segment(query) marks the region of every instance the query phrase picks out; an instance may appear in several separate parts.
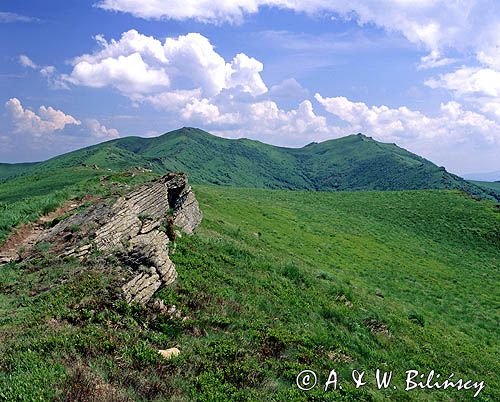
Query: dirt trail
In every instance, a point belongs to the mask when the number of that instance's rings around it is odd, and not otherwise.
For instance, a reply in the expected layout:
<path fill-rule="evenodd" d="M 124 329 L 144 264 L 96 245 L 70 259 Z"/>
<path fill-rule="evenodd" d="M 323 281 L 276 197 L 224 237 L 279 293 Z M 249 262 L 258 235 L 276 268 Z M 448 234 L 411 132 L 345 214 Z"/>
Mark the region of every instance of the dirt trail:
<path fill-rule="evenodd" d="M 78 202 L 74 200 L 66 202 L 63 206 L 50 213 L 39 218 L 35 223 L 23 224 L 18 227 L 0 247 L 0 265 L 16 260 L 20 257 L 20 253 L 24 250 L 29 250 L 36 244 L 39 237 L 44 230 L 44 225 L 49 222 L 82 205 L 83 202 L 89 200 L 86 196 L 82 201 Z"/>

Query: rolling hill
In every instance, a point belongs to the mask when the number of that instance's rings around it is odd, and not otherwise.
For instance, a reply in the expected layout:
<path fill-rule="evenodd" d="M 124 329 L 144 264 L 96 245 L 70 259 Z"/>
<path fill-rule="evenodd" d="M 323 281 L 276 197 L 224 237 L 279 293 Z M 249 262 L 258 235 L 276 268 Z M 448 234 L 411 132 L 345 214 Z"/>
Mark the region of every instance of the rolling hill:
<path fill-rule="evenodd" d="M 423 401 L 463 400 L 496 401 L 500 399 L 497 318 L 500 247 L 500 213 L 495 202 L 476 201 L 459 192 L 443 190 L 330 192 L 269 190 L 195 184 L 194 189 L 205 218 L 193 236 L 181 236 L 172 257 L 179 275 L 176 285 L 162 289 L 156 296 L 168 306 L 175 306 L 181 317 L 159 314 L 152 306 L 128 305 L 120 299 L 118 285 L 123 274 L 114 258 L 108 259 L 97 253 L 86 261 L 58 257 L 56 244 L 41 243 L 38 257 L 0 267 L 0 401 L 58 400 L 113 401 L 171 400 L 176 401 Z M 81 197 L 85 194 L 102 197 L 155 176 L 150 173 L 101 173 L 106 179 L 101 181 L 92 168 L 72 168 L 73 175 L 81 174 L 79 188 L 63 186 L 50 194 L 57 202 L 57 191 L 66 191 L 65 197 Z M 405 371 L 409 369 L 437 373 L 486 383 L 478 398 L 473 398 L 474 390 L 437 389 L 404 391 Z M 35 185 L 20 187 L 19 198 L 4 205 L 4 213 L 16 212 L 19 203 L 36 202 L 42 189 L 63 180 L 61 175 L 44 182 L 42 172 Z M 295 384 L 296 375 L 306 368 L 317 372 L 321 383 L 311 392 L 300 391 Z M 395 372 L 390 389 L 376 389 L 374 374 L 377 368 Z M 330 369 L 337 369 L 343 389 L 325 393 L 322 389 Z M 366 370 L 367 385 L 357 389 L 349 378 L 352 370 Z M 165 361 L 156 351 L 175 346 L 181 350 L 179 357 Z"/>
<path fill-rule="evenodd" d="M 330 191 L 358 190 L 459 189 L 476 196 L 500 199 L 500 195 L 495 189 L 478 186 L 450 173 L 427 160 L 392 144 L 381 143 L 361 134 L 352 135 L 319 143 L 313 143 L 301 148 L 290 148 L 278 147 L 247 139 L 225 139 L 194 128 L 182 128 L 154 138 L 128 137 L 107 142 L 79 150 L 37 164 L 0 165 L 0 180 L 9 180 L 15 175 L 81 166 L 95 166 L 101 169 L 121 170 L 133 167 L 147 168 L 159 173 L 170 171 L 183 171 L 188 173 L 193 183 L 279 189 Z"/>

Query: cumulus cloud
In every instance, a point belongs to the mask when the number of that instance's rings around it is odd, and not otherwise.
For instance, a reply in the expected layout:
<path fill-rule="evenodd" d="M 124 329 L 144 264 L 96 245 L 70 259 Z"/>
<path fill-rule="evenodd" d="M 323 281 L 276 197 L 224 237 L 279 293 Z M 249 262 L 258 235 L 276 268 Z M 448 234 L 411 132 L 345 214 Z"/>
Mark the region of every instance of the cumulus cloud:
<path fill-rule="evenodd" d="M 268 90 L 261 77 L 260 74 L 263 70 L 263 64 L 259 61 L 242 53 L 236 55 L 228 67 L 228 81 L 226 87 L 241 87 L 245 93 L 247 92 L 253 95 L 260 95 L 264 93 Z"/>
<path fill-rule="evenodd" d="M 198 124 L 213 130 L 230 130 L 234 133 L 245 133 L 264 136 L 272 134 L 274 139 L 289 134 L 298 137 L 305 134 L 312 135 L 320 133 L 326 135 L 329 131 L 325 117 L 315 115 L 310 101 L 302 101 L 296 109 L 283 110 L 268 95 L 268 89 L 261 76 L 264 66 L 260 61 L 243 53 L 238 54 L 228 61 L 218 54 L 208 39 L 202 35 L 195 33 L 169 38 L 162 42 L 154 37 L 143 35 L 133 29 L 122 34 L 118 40 L 107 41 L 102 35 L 95 38 L 101 48 L 94 53 L 81 55 L 73 59 L 71 73 L 63 77 L 65 82 L 99 88 L 104 87 L 114 87 L 137 104 L 147 103 L 159 110 L 173 113 L 180 121 L 190 124 Z M 274 88 L 275 93 L 299 89 L 302 95 L 305 91 L 296 80 L 289 80 Z M 284 142 L 290 138 L 279 139 Z"/>
<path fill-rule="evenodd" d="M 426 80 L 425 84 L 432 88 L 441 88 L 452 92 L 456 98 L 459 98 L 469 102 L 484 113 L 490 116 L 497 121 L 500 121 L 500 70 L 488 67 L 472 67 L 462 66 L 461 68 L 449 73 L 442 74 L 437 77 Z"/>
<path fill-rule="evenodd" d="M 454 101 L 441 104 L 439 116 L 428 116 L 419 111 L 415 111 L 406 107 L 392 108 L 385 106 L 369 106 L 361 102 L 353 102 L 344 97 L 336 97 L 326 98 L 316 93 L 315 97 L 318 102 L 324 106 L 325 110 L 349 124 L 352 131 L 359 131 L 372 134 L 382 140 L 407 142 L 418 140 L 430 140 L 459 142 L 474 136 L 478 136 L 487 143 L 493 143 L 500 144 L 500 125 L 494 121 L 481 114 L 463 109 L 462 105 Z"/>
<path fill-rule="evenodd" d="M 38 114 L 30 110 L 23 107 L 18 98 L 10 98 L 5 104 L 6 109 L 13 122 L 15 133 L 26 133 L 36 136 L 40 136 L 44 134 L 49 134 L 63 129 L 68 125 L 79 125 L 82 123 L 70 115 L 66 114 L 60 110 L 57 110 L 51 107 L 40 106 Z"/>
<path fill-rule="evenodd" d="M 264 135 L 268 138 L 272 138 L 276 142 L 284 142 L 283 140 L 296 145 L 302 145 L 313 140 L 323 140 L 334 136 L 338 136 L 343 132 L 337 127 L 329 126 L 325 117 L 318 115 L 314 112 L 312 103 L 308 100 L 302 101 L 296 109 L 286 111 L 278 107 L 276 103 L 270 100 L 249 104 L 248 111 L 245 115 L 245 127 L 250 126 L 254 131 L 254 135 Z"/>
<path fill-rule="evenodd" d="M 467 102 L 470 102 L 482 111 L 489 114 L 497 119 L 500 117 L 498 106 L 498 99 L 500 96 L 500 22 L 498 19 L 500 9 L 496 13 L 497 19 L 494 24 L 490 22 L 491 16 L 485 16 L 485 23 L 489 29 L 478 28 L 478 33 L 473 37 L 478 38 L 478 44 L 472 49 L 476 58 L 476 63 L 472 66 L 464 65 L 454 70 L 426 80 L 425 84 L 432 88 L 440 88 L 450 91 L 455 97 Z M 492 12 L 488 9 L 487 13 Z"/>
<path fill-rule="evenodd" d="M 492 106 L 490 100 L 482 97 L 498 97 L 500 70 L 500 2 L 493 0 L 452 1 L 444 0 L 383 0 L 375 2 L 368 0 L 351 1 L 345 0 L 235 0 L 231 1 L 221 0 L 158 0 L 147 2 L 136 0 L 101 0 L 96 5 L 102 9 L 128 13 L 140 18 L 181 20 L 192 19 L 207 23 L 241 23 L 247 15 L 256 13 L 264 7 L 273 7 L 309 14 L 325 14 L 337 18 L 357 21 L 358 25 L 373 24 L 388 31 L 401 34 L 409 41 L 429 53 L 420 59 L 417 69 L 443 68 L 458 61 L 446 54 L 452 50 L 459 55 L 473 55 L 480 66 L 464 66 L 452 72 L 428 79 L 426 83 L 430 88 L 445 88 L 464 100 L 471 101 L 482 110 L 496 111 L 496 104 Z M 223 89 L 239 84 L 244 86 L 249 93 L 256 94 L 265 93 L 267 89 L 260 76 L 260 63 L 245 56 L 238 57 L 231 63 L 240 68 L 231 78 L 219 57 L 208 57 L 208 51 L 191 52 L 189 56 L 181 52 L 187 60 L 195 61 L 187 66 L 195 72 L 195 78 L 207 97 L 213 96 Z M 169 42 L 171 51 L 189 46 L 189 42 L 199 42 L 197 48 L 201 50 L 201 39 L 187 36 Z M 203 64 L 199 57 L 203 54 L 205 60 L 213 60 L 207 66 L 208 76 L 202 74 Z M 152 55 L 163 55 L 157 42 L 150 50 Z"/>
<path fill-rule="evenodd" d="M 139 102 L 146 102 L 152 105 L 157 109 L 173 112 L 177 112 L 185 105 L 194 99 L 201 99 L 201 88 L 190 90 L 174 90 L 148 96 L 136 95 L 132 98 Z"/>
<path fill-rule="evenodd" d="M 81 121 L 74 117 L 50 106 L 41 106 L 36 112 L 24 107 L 19 99 L 11 98 L 5 104 L 6 113 L 9 119 L 9 124 L 6 128 L 9 134 L 0 134 L 0 157 L 4 161 L 18 162 L 19 160 L 28 161 L 42 160 L 56 155 L 119 137 L 118 129 L 107 127 L 95 118 L 89 118 Z"/>
<path fill-rule="evenodd" d="M 107 86 L 113 86 L 125 93 L 142 93 L 155 92 L 162 88 L 168 88 L 170 82 L 168 77 L 163 70 L 151 68 L 146 64 L 139 53 L 135 53 L 125 56 L 121 55 L 116 58 L 106 58 L 94 64 L 84 61 L 80 62 L 76 64 L 71 75 L 67 80 L 72 84 L 83 85 L 91 87 L 100 88 Z"/>
<path fill-rule="evenodd" d="M 180 110 L 179 115 L 186 124 L 201 124 L 208 129 L 223 136 L 236 137 L 248 137 L 258 139 L 278 145 L 302 145 L 306 142 L 330 138 L 334 136 L 340 136 L 342 132 L 338 127 L 329 126 L 325 117 L 317 115 L 314 111 L 312 103 L 308 100 L 302 101 L 295 109 L 285 110 L 275 102 L 269 99 L 250 102 L 242 101 L 236 97 L 230 98 L 222 96 L 210 99 L 194 100 Z"/>
<path fill-rule="evenodd" d="M 374 135 L 383 140 L 400 141 L 430 140 L 438 138 L 459 141 L 468 135 L 478 137 L 483 141 L 498 142 L 498 124 L 482 114 L 466 110 L 458 102 L 450 102 L 442 105 L 438 116 L 427 116 L 421 112 L 402 107 L 394 109 L 384 106 L 368 106 L 363 103 L 354 103 L 343 97 L 325 98 L 318 94 L 314 97 L 331 113 L 347 123 L 349 127 L 328 124 L 327 118 L 316 113 L 311 102 L 307 99 L 307 93 L 295 79 L 289 79 L 273 87 L 269 91 L 261 76 L 264 67 L 261 62 L 243 53 L 238 54 L 228 61 L 219 54 L 209 40 L 201 34 L 191 33 L 161 41 L 151 36 L 143 35 L 134 29 L 123 33 L 119 39 L 107 40 L 99 35 L 95 38 L 100 47 L 97 51 L 74 58 L 72 72 L 63 78 L 66 82 L 93 87 L 114 87 L 137 104 L 147 103 L 159 110 L 170 112 L 181 122 L 193 125 L 200 125 L 220 134 L 234 136 L 249 136 L 280 144 L 302 144 L 306 141 L 326 139 L 353 131 L 363 131 Z M 304 95 L 296 108 L 285 110 L 275 102 L 281 94 L 296 90 Z M 448 64 L 452 59 L 442 58 L 440 51 L 433 51 L 421 61 L 428 67 Z M 479 88 L 493 90 L 479 79 Z M 488 110 L 497 111 L 496 106 L 491 104 Z"/>
<path fill-rule="evenodd" d="M 101 46 L 100 50 L 92 54 L 85 54 L 74 59 L 72 72 L 62 78 L 68 83 L 99 88 L 107 86 L 113 87 L 133 99 L 142 99 L 146 95 L 155 95 L 172 91 L 173 95 L 163 95 L 173 99 L 180 90 L 200 90 L 204 96 L 213 96 L 219 94 L 223 89 L 238 87 L 253 95 L 259 95 L 266 92 L 267 88 L 260 75 L 263 69 L 262 63 L 257 60 L 242 53 L 235 56 L 231 62 L 227 62 L 216 51 L 208 39 L 201 34 L 191 33 L 174 38 L 168 38 L 163 42 L 153 37 L 141 34 L 133 29 L 122 34 L 120 39 L 108 41 L 100 35 L 96 36 L 96 40 Z"/>
<path fill-rule="evenodd" d="M 129 13 L 137 17 L 148 19 L 194 20 L 206 23 L 242 23 L 247 15 L 254 14 L 264 7 L 273 7 L 311 15 L 327 15 L 335 19 L 354 20 L 360 25 L 372 24 L 390 32 L 398 33 L 428 54 L 421 58 L 417 68 L 421 70 L 445 67 L 455 63 L 457 59 L 446 54 L 453 50 L 455 56 L 474 56 L 480 65 L 464 66 L 452 72 L 428 79 L 425 83 L 432 88 L 444 88 L 467 101 L 472 101 L 480 110 L 497 111 L 496 102 L 492 107 L 491 100 L 482 97 L 498 97 L 500 69 L 500 2 L 493 0 L 452 1 L 446 0 L 360 0 L 356 1 L 342 0 L 201 0 L 158 0 L 145 2 L 141 0 L 100 0 L 95 5 L 106 10 Z M 261 68 L 257 61 L 250 61 L 242 57 L 232 63 L 247 65 L 249 70 L 242 68 L 230 78 L 221 60 L 213 57 L 213 64 L 208 64 L 206 71 L 210 74 L 202 75 L 200 59 L 185 69 L 196 71 L 195 75 L 204 91 L 204 96 L 211 96 L 239 82 L 252 94 L 264 93 L 266 88 L 260 77 Z M 188 59 L 204 54 L 206 60 L 208 53 L 200 52 L 191 55 Z M 179 39 L 176 43 L 189 42 L 188 38 Z M 154 52 L 161 54 L 157 43 Z M 297 40 L 290 42 L 293 47 Z"/>
<path fill-rule="evenodd" d="M 91 135 L 97 139 L 102 140 L 109 140 L 114 139 L 119 137 L 119 133 L 118 130 L 112 128 L 108 128 L 100 123 L 97 119 L 87 119 L 85 122 L 86 128 L 90 131 Z"/>
<path fill-rule="evenodd" d="M 426 85 L 432 88 L 444 88 L 455 92 L 458 96 L 469 95 L 476 95 L 500 98 L 500 72 L 490 68 L 472 67 L 465 67 L 465 66 L 453 72 L 440 75 L 438 78 L 433 78 L 426 81 Z"/>
<path fill-rule="evenodd" d="M 456 93 L 480 93 L 493 99 L 479 108 L 484 114 L 468 110 L 458 102 L 443 103 L 437 115 L 433 116 L 405 107 L 370 106 L 340 97 L 326 98 L 317 93 L 315 99 L 331 114 L 327 117 L 317 114 L 306 90 L 294 79 L 288 79 L 268 89 L 261 76 L 264 66 L 260 61 L 243 53 L 226 60 L 217 51 L 209 39 L 197 32 L 161 40 L 134 30 L 129 30 L 116 39 L 108 40 L 98 34 L 95 39 L 100 48 L 93 52 L 73 58 L 71 71 L 59 78 L 67 84 L 100 88 L 107 87 L 114 88 L 137 105 L 148 104 L 159 110 L 168 112 L 176 121 L 189 125 L 198 125 L 224 136 L 237 137 L 246 136 L 281 145 L 302 145 L 306 142 L 322 140 L 360 131 L 373 135 L 379 139 L 414 145 L 420 141 L 439 143 L 445 141 L 457 143 L 472 138 L 482 143 L 500 143 L 498 117 L 499 107 L 492 97 L 498 96 L 498 88 L 491 83 L 496 71 L 492 66 L 493 76 L 469 78 L 484 68 L 471 69 L 464 66 L 469 74 L 458 78 L 445 74 L 427 81 L 429 86 L 449 88 Z M 439 44 L 430 39 L 433 28 L 428 32 L 423 28 L 421 37 L 415 36 L 411 40 L 429 49 L 429 54 L 421 59 L 420 68 L 432 68 L 447 65 L 455 61 L 444 56 Z M 97 121 L 85 124 L 94 138 L 113 138 L 119 136 L 117 131 L 106 127 Z M 426 2 L 418 2 L 410 19 L 422 14 Z M 362 18 L 358 15 L 359 23 L 374 21 L 366 16 Z M 307 12 L 314 12 L 313 8 L 307 9 L 305 3 L 297 6 Z M 334 116 L 343 121 L 341 125 L 331 124 Z M 286 110 L 276 102 L 281 99 L 287 102 Z M 46 74 L 54 76 L 54 71 L 45 66 Z M 483 59 L 494 57 L 485 51 Z M 142 11 L 154 6 L 143 6 Z"/>
<path fill-rule="evenodd" d="M 496 119 L 500 120 L 500 100 L 491 100 L 493 101 L 488 101 L 484 102 L 481 106 L 481 110 L 485 113 L 490 114 L 496 117 Z"/>

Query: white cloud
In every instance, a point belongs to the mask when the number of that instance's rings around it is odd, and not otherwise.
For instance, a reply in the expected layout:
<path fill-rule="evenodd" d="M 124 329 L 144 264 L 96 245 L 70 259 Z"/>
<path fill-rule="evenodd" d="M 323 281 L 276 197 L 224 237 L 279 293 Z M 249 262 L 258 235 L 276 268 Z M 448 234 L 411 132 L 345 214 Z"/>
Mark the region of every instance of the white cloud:
<path fill-rule="evenodd" d="M 104 140 L 109 140 L 114 139 L 119 137 L 119 133 L 118 130 L 112 128 L 108 128 L 100 123 L 97 119 L 88 119 L 84 122 L 86 123 L 86 128 L 88 128 L 92 136 L 97 139 Z"/>
<path fill-rule="evenodd" d="M 409 143 L 421 140 L 460 142 L 475 137 L 488 143 L 495 143 L 500 144 L 500 125 L 496 122 L 479 113 L 465 110 L 459 103 L 453 101 L 441 105 L 439 116 L 428 116 L 419 111 L 414 111 L 404 106 L 395 109 L 384 106 L 369 106 L 361 102 L 353 102 L 344 97 L 323 98 L 320 94 L 315 94 L 316 100 L 323 105 L 328 112 L 350 124 L 351 131 L 359 131 L 372 134 L 381 140 L 404 142 Z"/>
<path fill-rule="evenodd" d="M 83 61 L 94 64 L 108 58 L 116 58 L 123 55 L 128 55 L 138 53 L 149 63 L 154 62 L 167 62 L 161 42 L 153 37 L 140 34 L 140 33 L 133 29 L 123 33 L 118 41 L 114 39 L 108 42 L 102 35 L 96 35 L 94 38 L 101 47 L 101 50 L 92 54 L 85 54 L 74 59 L 73 64 L 75 65 Z"/>
<path fill-rule="evenodd" d="M 260 139 L 266 142 L 281 145 L 302 145 L 313 140 L 332 138 L 341 134 L 337 127 L 329 126 L 325 117 L 315 114 L 312 104 L 309 100 L 302 101 L 296 109 L 286 110 L 281 108 L 272 100 L 263 100 L 251 102 L 242 101 L 236 97 L 229 98 L 223 96 L 209 100 L 204 98 L 200 101 L 194 100 L 181 110 L 180 116 L 188 124 L 201 124 L 208 129 L 224 136 L 237 137 L 246 137 Z"/>
<path fill-rule="evenodd" d="M 261 97 L 269 91 L 260 75 L 264 67 L 261 62 L 242 53 L 237 54 L 231 61 L 227 62 L 216 51 L 208 39 L 200 34 L 192 33 L 174 38 L 167 38 L 163 43 L 156 39 L 132 30 L 122 34 L 119 40 L 106 41 L 102 36 L 95 37 L 101 48 L 92 54 L 85 54 L 74 59 L 72 72 L 63 77 L 64 81 L 76 85 L 83 85 L 98 88 L 108 86 L 116 88 L 136 104 L 147 103 L 158 109 L 174 113 L 181 121 L 223 129 L 229 127 L 241 127 L 245 124 L 251 124 L 256 127 L 255 131 L 264 124 L 283 127 L 294 119 L 298 127 L 307 126 L 307 120 L 312 115 L 303 106 L 296 111 L 286 112 L 278 108 L 277 104 L 271 101 L 263 102 Z M 269 122 L 261 121 L 269 111 L 274 116 L 274 120 Z M 321 117 L 316 119 L 326 125 Z M 299 85 L 293 79 L 292 84 Z"/>
<path fill-rule="evenodd" d="M 209 99 L 203 98 L 205 99 L 193 99 L 182 108 L 180 112 L 181 118 L 186 121 L 203 123 L 205 125 L 216 124 L 220 126 L 227 124 L 232 124 L 237 122 L 237 115 L 222 113 L 217 105 L 210 103 Z"/>
<path fill-rule="evenodd" d="M 476 56 L 479 62 L 484 65 L 500 71 L 500 3 L 495 2 L 493 6 L 489 9 L 484 10 L 483 18 L 486 28 L 479 26 L 477 28 L 477 43 L 480 43 L 476 50 Z M 478 20 L 478 25 L 481 25 L 481 19 Z"/>
<path fill-rule="evenodd" d="M 28 22 L 35 21 L 36 19 L 26 16 L 10 12 L 0 12 L 0 23 L 5 23 L 24 22 Z"/>
<path fill-rule="evenodd" d="M 27 56 L 22 54 L 23 55 L 19 55 L 19 63 L 24 67 L 33 69 L 38 71 L 43 77 L 47 79 L 49 86 L 54 89 L 69 89 L 67 83 L 58 75 L 55 67 L 50 65 L 46 66 L 41 66 L 37 64 L 31 59 Z"/>
<path fill-rule="evenodd" d="M 268 1 L 256 0 L 234 0 L 230 1 L 218 0 L 214 0 L 210 1 L 206 0 L 158 0 L 147 2 L 136 0 L 104 0 L 97 3 L 98 7 L 108 10 L 124 12 L 130 13 L 137 17 L 149 19 L 172 19 L 183 20 L 192 18 L 200 21 L 207 22 L 227 21 L 232 22 L 241 21 L 245 13 L 254 13 L 258 11 L 258 7 Z"/>
<path fill-rule="evenodd" d="M 119 40 L 106 41 L 102 36 L 95 36 L 102 49 L 92 54 L 85 54 L 73 59 L 73 71 L 62 78 L 71 84 L 88 86 L 97 88 L 111 86 L 133 99 L 137 99 L 145 96 L 169 92 L 199 90 L 206 96 L 210 97 L 219 94 L 223 89 L 238 87 L 253 95 L 260 95 L 268 90 L 260 76 L 263 66 L 261 62 L 242 53 L 236 55 L 230 63 L 226 63 L 206 37 L 197 33 L 191 33 L 174 38 L 167 38 L 163 43 L 153 37 L 143 35 L 133 29 L 122 34 Z"/>
<path fill-rule="evenodd" d="M 66 125 L 79 125 L 82 123 L 73 117 L 51 107 L 40 106 L 38 114 L 28 109 L 23 108 L 21 102 L 16 98 L 10 98 L 5 105 L 6 109 L 12 120 L 14 127 L 14 131 L 18 133 L 27 133 L 35 136 L 39 136 L 52 133 L 56 131 L 64 129 Z"/>
<path fill-rule="evenodd" d="M 19 60 L 20 64 L 24 67 L 35 69 L 38 69 L 38 67 L 28 56 L 21 54 L 23 55 L 19 55 Z"/>
<path fill-rule="evenodd" d="M 10 121 L 10 126 L 5 126 L 9 131 L 9 135 L 0 135 L 0 157 L 4 161 L 18 162 L 19 160 L 26 161 L 42 160 L 63 153 L 68 152 L 103 141 L 120 137 L 117 129 L 107 127 L 94 118 L 86 119 L 82 122 L 74 117 L 52 107 L 42 106 L 36 111 L 25 108 L 17 98 L 11 98 L 5 104 L 6 111 Z"/>
<path fill-rule="evenodd" d="M 486 142 L 498 142 L 498 123 L 482 114 L 466 110 L 457 102 L 450 102 L 442 105 L 438 116 L 429 116 L 405 107 L 393 109 L 386 106 L 369 107 L 363 103 L 354 103 L 343 97 L 324 98 L 317 94 L 316 99 L 331 113 L 348 123 L 351 127 L 342 127 L 328 124 L 326 117 L 315 114 L 311 101 L 303 100 L 296 109 L 284 110 L 271 98 L 284 90 L 302 88 L 295 80 L 287 80 L 269 91 L 261 76 L 264 67 L 261 62 L 242 53 L 238 54 L 230 61 L 225 61 L 206 37 L 196 33 L 191 33 L 174 38 L 167 38 L 164 42 L 132 30 L 122 34 L 120 39 L 107 41 L 101 36 L 95 37 L 101 48 L 97 52 L 76 57 L 73 61 L 73 70 L 65 79 L 73 84 L 96 87 L 113 86 L 137 104 L 147 103 L 159 110 L 170 112 L 181 122 L 192 125 L 200 125 L 217 133 L 233 136 L 248 136 L 283 145 L 300 144 L 310 140 L 320 140 L 354 131 L 371 133 L 381 139 L 408 143 L 420 140 L 429 141 L 438 139 L 459 142 L 470 136 Z M 421 62 L 435 66 L 450 62 L 437 51 L 433 51 Z"/>
<path fill-rule="evenodd" d="M 500 23 L 499 27 L 496 31 L 497 39 L 496 41 L 489 41 L 488 44 L 478 51 L 477 56 L 478 61 L 485 65 L 500 71 Z"/>
<path fill-rule="evenodd" d="M 494 97 L 500 97 L 500 72 L 490 68 L 472 67 L 462 67 L 451 73 L 443 74 L 436 78 L 429 79 L 424 83 L 432 88 L 444 88 L 453 91 L 459 96 L 470 95 Z"/>
<path fill-rule="evenodd" d="M 53 76 L 56 72 L 56 70 L 54 66 L 45 66 L 40 69 L 40 72 L 43 76 L 48 77 Z"/>
<path fill-rule="evenodd" d="M 319 141 L 341 136 L 346 134 L 345 129 L 340 127 L 329 125 L 326 118 L 315 113 L 312 104 L 309 100 L 305 100 L 300 103 L 296 109 L 286 111 L 282 109 L 273 101 L 268 100 L 248 105 L 246 110 L 241 113 L 242 117 L 240 125 L 234 130 L 229 131 L 240 136 L 248 136 L 259 139 L 279 145 L 288 146 L 302 146 L 306 143 L 313 141 Z"/>
<path fill-rule="evenodd" d="M 96 5 L 106 10 L 129 13 L 137 17 L 149 19 L 168 19 L 181 20 L 192 19 L 206 23 L 242 23 L 246 15 L 254 14 L 264 7 L 272 7 L 290 10 L 299 13 L 326 15 L 335 19 L 354 20 L 360 25 L 373 24 L 387 31 L 400 34 L 410 42 L 428 53 L 420 59 L 417 69 L 427 69 L 444 67 L 456 62 L 455 58 L 473 55 L 480 64 L 473 67 L 465 66 L 454 71 L 425 81 L 429 87 L 448 89 L 464 101 L 472 102 L 474 106 L 498 118 L 496 103 L 491 104 L 492 100 L 483 98 L 498 97 L 500 84 L 500 2 L 496 0 L 471 0 L 467 1 L 443 0 L 356 0 L 231 0 L 156 0 L 152 1 L 132 0 L 100 0 Z M 193 87 L 202 88 L 204 97 L 211 97 L 230 87 L 239 83 L 254 95 L 265 93 L 267 89 L 260 76 L 261 64 L 241 57 L 239 61 L 248 66 L 248 71 L 240 67 L 240 71 L 229 76 L 222 60 L 206 51 L 193 51 L 188 55 L 181 51 L 186 61 L 186 71 L 193 71 Z M 318 45 L 308 38 L 304 41 L 295 37 L 281 46 L 310 48 Z M 189 48 L 188 42 L 193 42 L 195 37 L 180 37 L 172 48 Z M 318 44 L 322 46 L 339 46 L 339 40 L 331 40 Z M 314 67 L 328 62 L 323 59 L 315 61 Z M 213 63 L 201 64 L 200 55 Z M 311 65 L 312 61 L 309 56 L 301 65 Z M 161 55 L 158 42 L 153 53 Z M 201 50 L 201 39 L 197 37 L 197 48 Z M 452 50 L 454 57 L 448 57 Z M 233 60 L 233 67 L 239 63 Z"/>
<path fill-rule="evenodd" d="M 207 38 L 197 33 L 190 33 L 176 38 L 167 38 L 164 45 L 166 55 L 171 66 L 172 75 L 176 76 L 180 79 L 184 79 L 190 81 L 194 87 L 201 88 L 204 94 L 211 96 L 220 92 L 223 88 L 227 87 L 228 72 L 226 64 L 223 58 L 216 52 Z"/>
<path fill-rule="evenodd" d="M 169 91 L 147 96 L 139 95 L 134 96 L 133 100 L 141 102 L 145 102 L 149 103 L 159 110 L 164 110 L 172 112 L 177 112 L 188 103 L 194 99 L 201 99 L 201 89 L 199 88 L 192 90 L 179 90 Z"/>
<path fill-rule="evenodd" d="M 448 90 L 456 97 L 464 101 L 469 102 L 482 111 L 492 116 L 499 121 L 500 114 L 498 107 L 498 99 L 500 96 L 500 23 L 499 19 L 500 13 L 498 9 L 496 13 L 492 10 L 485 10 L 484 18 L 487 29 L 485 29 L 481 26 L 477 26 L 477 33 L 471 36 L 477 39 L 477 44 L 472 49 L 476 58 L 476 62 L 474 66 L 469 66 L 465 65 L 458 68 L 451 72 L 441 74 L 437 77 L 431 78 L 425 81 L 426 85 L 432 88 L 440 88 Z M 496 21 L 490 22 L 492 12 L 496 17 Z"/>
<path fill-rule="evenodd" d="M 109 85 L 115 87 L 124 93 L 145 93 L 154 92 L 164 88 L 168 88 L 170 82 L 168 77 L 163 70 L 151 68 L 146 64 L 139 53 L 135 53 L 125 56 L 121 55 L 116 58 L 106 58 L 94 64 L 92 64 L 86 61 L 82 61 L 75 65 L 71 76 L 66 80 L 73 84 L 101 88 Z"/>
<path fill-rule="evenodd" d="M 263 70 L 263 64 L 259 61 L 242 53 L 238 53 L 234 58 L 228 68 L 229 70 L 229 77 L 227 87 L 241 87 L 244 91 L 254 95 L 260 95 L 264 93 L 268 90 L 261 77 L 260 74 Z"/>
<path fill-rule="evenodd" d="M 309 96 L 309 91 L 303 87 L 297 80 L 293 78 L 288 78 L 277 84 L 272 86 L 269 91 L 269 96 L 275 99 L 293 99 L 296 97 L 304 98 Z"/>
<path fill-rule="evenodd" d="M 423 44 L 427 49 L 438 50 L 448 46 L 453 47 L 475 45 L 491 38 L 490 31 L 498 20 L 499 3 L 493 0 L 450 1 L 446 0 L 382 0 L 378 1 L 366 0 L 351 1 L 347 0 L 216 0 L 158 0 L 146 2 L 142 0 L 101 0 L 96 4 L 103 9 L 130 13 L 140 18 L 155 19 L 174 19 L 178 20 L 193 19 L 204 22 L 241 22 L 246 14 L 255 14 L 263 7 L 276 7 L 310 14 L 325 13 L 333 13 L 347 19 L 356 19 L 360 24 L 373 23 L 389 31 L 401 32 L 407 39 L 414 43 Z"/>
<path fill-rule="evenodd" d="M 418 69 L 426 69 L 442 67 L 456 62 L 456 60 L 451 58 L 442 57 L 438 51 L 434 50 L 426 56 L 422 57 L 418 66 Z"/>
<path fill-rule="evenodd" d="M 493 115 L 496 119 L 500 120 L 500 100 L 491 100 L 493 101 L 488 101 L 484 103 L 481 107 L 481 110 L 485 113 Z"/>

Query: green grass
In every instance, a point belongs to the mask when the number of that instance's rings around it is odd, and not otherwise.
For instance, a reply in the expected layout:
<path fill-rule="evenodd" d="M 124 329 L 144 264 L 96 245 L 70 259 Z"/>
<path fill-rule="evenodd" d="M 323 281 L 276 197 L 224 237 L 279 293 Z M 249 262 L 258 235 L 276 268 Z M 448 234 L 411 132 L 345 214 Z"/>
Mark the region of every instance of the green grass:
<path fill-rule="evenodd" d="M 187 320 L 160 315 L 152 309 L 121 303 L 116 287 L 121 274 L 115 261 L 96 256 L 86 265 L 74 260 L 56 260 L 45 246 L 35 261 L 0 267 L 0 400 L 37 400 L 73 398 L 128 400 L 270 401 L 309 400 L 381 401 L 386 400 L 471 400 L 471 391 L 403 391 L 403 373 L 410 368 L 485 381 L 487 386 L 476 400 L 493 401 L 500 400 L 498 327 L 500 248 L 500 212 L 493 202 L 474 200 L 456 191 L 349 192 L 298 192 L 194 186 L 205 218 L 194 236 L 182 236 L 172 257 L 180 274 L 175 286 L 161 290 L 158 295 L 169 305 L 175 304 Z M 319 372 L 322 383 L 330 369 L 336 368 L 343 379 L 343 390 L 327 395 L 318 390 L 305 393 L 295 387 L 295 375 L 307 367 Z M 394 371 L 397 390 L 378 391 L 372 383 L 357 390 L 347 380 L 352 369 L 372 371 L 377 368 Z M 182 355 L 170 361 L 161 360 L 155 350 L 178 346 Z"/>

